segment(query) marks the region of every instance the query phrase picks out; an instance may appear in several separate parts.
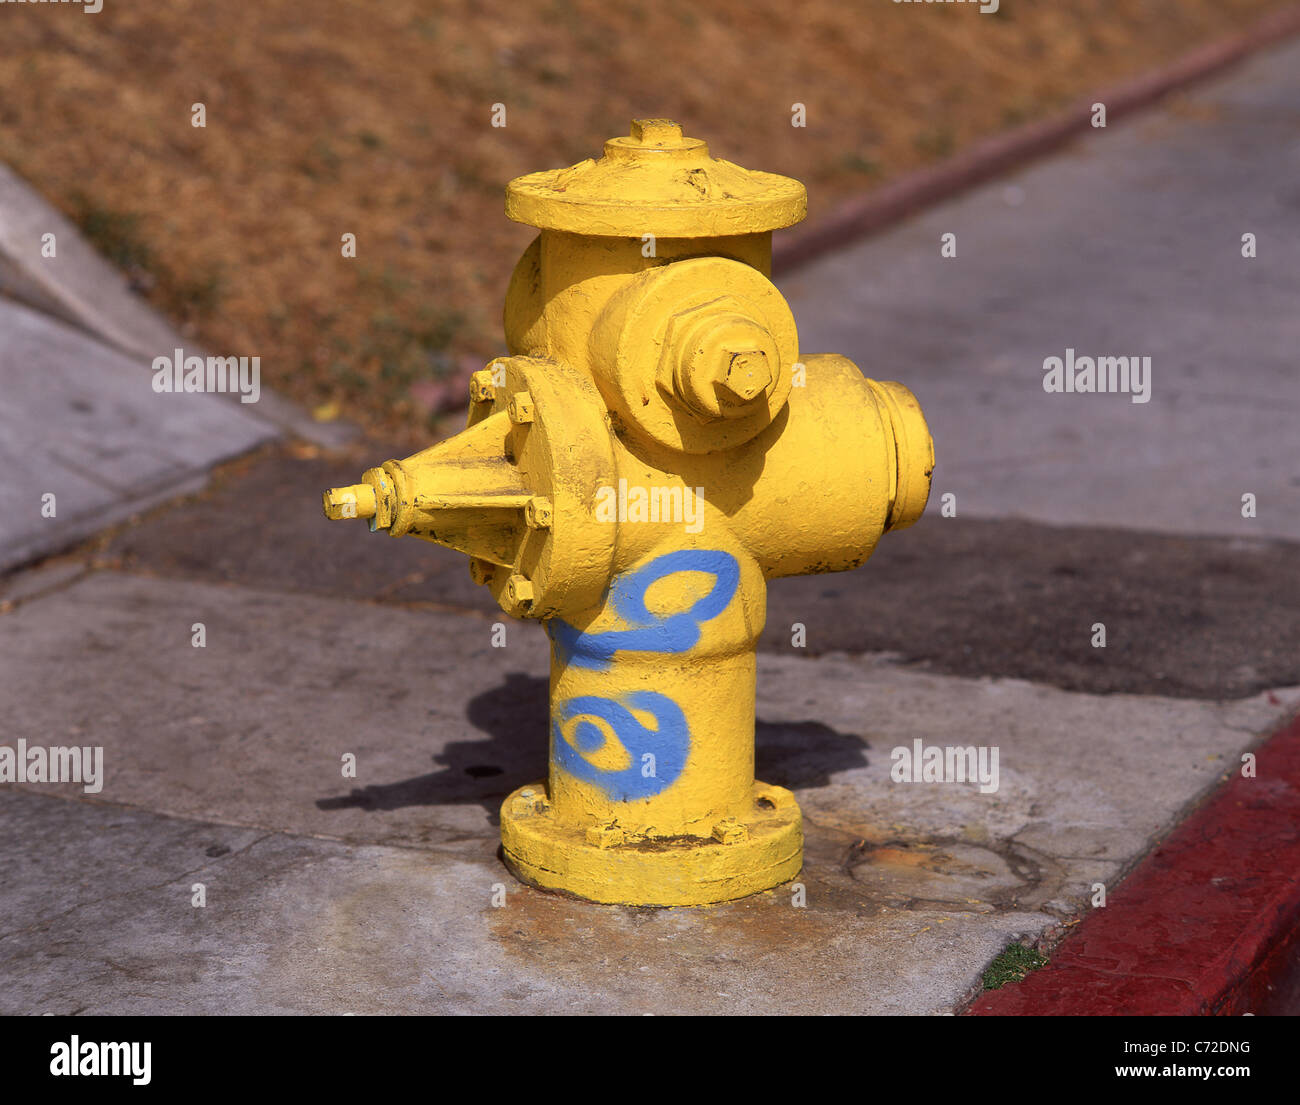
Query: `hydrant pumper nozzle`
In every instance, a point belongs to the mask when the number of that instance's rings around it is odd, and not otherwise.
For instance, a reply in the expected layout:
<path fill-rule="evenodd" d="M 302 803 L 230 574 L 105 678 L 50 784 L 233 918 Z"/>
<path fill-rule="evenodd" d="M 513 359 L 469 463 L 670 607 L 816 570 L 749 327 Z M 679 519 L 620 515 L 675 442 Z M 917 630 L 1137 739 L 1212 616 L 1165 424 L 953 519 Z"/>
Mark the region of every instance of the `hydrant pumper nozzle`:
<path fill-rule="evenodd" d="M 540 231 L 517 264 L 504 304 L 508 354 L 472 376 L 467 429 L 411 457 L 366 470 L 360 483 L 324 492 L 326 517 L 367 519 L 372 530 L 419 537 L 466 552 L 473 576 L 511 616 L 541 620 L 551 640 L 549 777 L 509 794 L 500 811 L 505 862 L 526 883 L 595 901 L 651 905 L 697 905 L 737 898 L 791 880 L 802 867 L 802 817 L 791 792 L 754 779 L 755 661 L 769 578 L 853 569 L 868 559 L 882 533 L 912 524 L 926 508 L 934 459 L 931 437 L 915 397 L 901 384 L 867 380 L 852 362 L 834 354 L 800 355 L 791 310 L 770 280 L 771 232 L 804 217 L 807 195 L 799 182 L 718 160 L 669 120 L 637 120 L 629 136 L 610 139 L 601 159 L 517 178 L 507 188 L 507 215 Z"/>

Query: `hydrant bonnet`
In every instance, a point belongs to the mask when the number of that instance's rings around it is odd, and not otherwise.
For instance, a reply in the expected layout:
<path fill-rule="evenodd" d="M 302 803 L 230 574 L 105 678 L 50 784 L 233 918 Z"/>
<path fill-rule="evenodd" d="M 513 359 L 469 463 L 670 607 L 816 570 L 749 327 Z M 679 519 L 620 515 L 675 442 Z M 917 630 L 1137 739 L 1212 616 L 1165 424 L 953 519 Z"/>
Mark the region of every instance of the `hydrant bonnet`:
<path fill-rule="evenodd" d="M 647 234 L 665 238 L 719 237 L 759 233 L 793 225 L 806 216 L 807 192 L 800 182 L 780 175 L 741 168 L 728 161 L 711 157 L 705 141 L 684 136 L 675 121 L 654 119 L 634 121 L 630 136 L 608 139 L 601 160 L 589 159 L 568 168 L 534 173 L 513 180 L 507 188 L 506 213 L 513 220 L 543 229 L 590 235 L 640 238 Z"/>

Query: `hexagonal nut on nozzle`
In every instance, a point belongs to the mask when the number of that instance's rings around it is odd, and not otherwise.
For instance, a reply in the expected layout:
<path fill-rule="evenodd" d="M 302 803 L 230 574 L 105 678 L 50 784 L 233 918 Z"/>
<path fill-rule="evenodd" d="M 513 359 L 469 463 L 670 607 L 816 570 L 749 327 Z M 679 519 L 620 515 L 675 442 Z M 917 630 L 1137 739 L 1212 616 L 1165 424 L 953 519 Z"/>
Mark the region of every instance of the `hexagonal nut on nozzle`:
<path fill-rule="evenodd" d="M 353 518 L 369 519 L 376 515 L 378 505 L 375 490 L 370 484 L 363 483 L 344 487 L 327 489 L 323 494 L 323 509 L 327 518 L 334 520 Z"/>
<path fill-rule="evenodd" d="M 768 362 L 766 349 L 732 351 L 724 379 L 716 385 L 723 404 L 736 405 L 746 404 L 768 389 L 774 378 Z"/>
<path fill-rule="evenodd" d="M 706 419 L 743 417 L 771 391 L 780 368 L 780 355 L 775 338 L 765 326 L 737 312 L 720 310 L 701 313 L 680 330 L 674 332 L 676 363 L 673 378 L 675 394 L 692 412 Z"/>

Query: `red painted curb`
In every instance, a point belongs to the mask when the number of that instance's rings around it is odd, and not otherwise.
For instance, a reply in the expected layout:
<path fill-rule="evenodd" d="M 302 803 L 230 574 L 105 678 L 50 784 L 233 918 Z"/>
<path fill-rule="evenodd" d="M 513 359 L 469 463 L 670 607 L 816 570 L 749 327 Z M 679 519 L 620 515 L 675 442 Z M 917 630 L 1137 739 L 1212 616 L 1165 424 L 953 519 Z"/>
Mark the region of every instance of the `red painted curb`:
<path fill-rule="evenodd" d="M 1191 1015 L 1283 1012 L 1276 1007 L 1279 985 L 1294 987 L 1300 972 L 1300 715 L 1256 749 L 1256 778 L 1236 774 L 1164 840 L 1114 892 L 1105 907 L 1096 910 L 1058 947 L 1049 964 L 1022 980 L 978 997 L 967 1012 L 977 1015 Z"/>
<path fill-rule="evenodd" d="M 846 202 L 816 222 L 774 238 L 773 272 L 782 275 L 824 254 L 840 250 L 849 240 L 864 237 L 924 208 L 948 198 L 1059 147 L 1077 135 L 1091 130 L 1092 103 L 1105 103 L 1108 122 L 1149 105 L 1171 92 L 1212 75 L 1251 54 L 1300 32 L 1300 7 L 1292 7 L 1263 17 L 1244 34 L 1201 47 L 1168 66 L 1120 84 L 1086 99 L 1060 115 L 992 136 L 937 166 L 910 173 L 876 190 Z"/>

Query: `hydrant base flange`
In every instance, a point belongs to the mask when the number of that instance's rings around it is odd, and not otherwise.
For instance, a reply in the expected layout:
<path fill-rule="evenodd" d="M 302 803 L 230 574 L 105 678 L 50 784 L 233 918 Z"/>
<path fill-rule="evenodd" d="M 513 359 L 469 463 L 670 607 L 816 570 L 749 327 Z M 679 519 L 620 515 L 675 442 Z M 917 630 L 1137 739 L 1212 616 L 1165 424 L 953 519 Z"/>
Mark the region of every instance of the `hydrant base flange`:
<path fill-rule="evenodd" d="M 616 824 L 585 830 L 559 824 L 545 798 L 545 783 L 539 782 L 516 790 L 504 801 L 501 812 L 503 853 L 507 866 L 523 883 L 598 903 L 649 906 L 698 906 L 730 901 L 778 886 L 797 877 L 802 866 L 802 822 L 793 794 L 786 789 L 755 782 L 753 815 L 742 821 L 721 822 L 712 837 L 626 840 Z"/>

